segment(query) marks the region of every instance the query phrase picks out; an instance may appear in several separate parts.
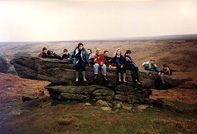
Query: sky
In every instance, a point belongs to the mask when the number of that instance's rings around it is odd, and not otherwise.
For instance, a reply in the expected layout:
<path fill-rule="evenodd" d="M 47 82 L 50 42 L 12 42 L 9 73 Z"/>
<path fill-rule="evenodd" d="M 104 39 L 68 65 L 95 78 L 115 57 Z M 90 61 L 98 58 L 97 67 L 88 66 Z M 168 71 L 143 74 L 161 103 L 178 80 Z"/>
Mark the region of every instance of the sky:
<path fill-rule="evenodd" d="M 0 41 L 52 41 L 82 40 L 92 39 L 96 39 L 140 37 L 166 35 L 197 34 L 197 0 L 53 0 L 0 0 Z"/>

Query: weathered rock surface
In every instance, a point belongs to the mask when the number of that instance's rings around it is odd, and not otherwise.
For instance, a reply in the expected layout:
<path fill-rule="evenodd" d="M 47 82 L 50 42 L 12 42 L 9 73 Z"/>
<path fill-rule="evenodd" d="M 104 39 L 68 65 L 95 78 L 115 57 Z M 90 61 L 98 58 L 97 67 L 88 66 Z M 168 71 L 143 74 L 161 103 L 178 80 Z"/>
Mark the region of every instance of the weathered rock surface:
<path fill-rule="evenodd" d="M 130 71 L 127 71 L 127 81 L 128 81 L 127 85 L 117 84 L 116 69 L 114 68 L 107 68 L 107 72 L 108 80 L 107 82 L 103 80 L 101 74 L 97 80 L 93 80 L 93 67 L 86 67 L 86 77 L 88 81 L 86 85 L 78 84 L 82 86 L 76 86 L 74 82 L 75 78 L 75 71 L 73 66 L 68 62 L 63 61 L 56 59 L 45 59 L 36 57 L 32 57 L 22 56 L 11 60 L 11 64 L 13 64 L 20 77 L 25 78 L 50 81 L 52 83 L 45 88 L 49 91 L 51 97 L 56 99 L 63 100 L 77 100 L 81 101 L 92 100 L 118 101 L 125 102 L 131 104 L 138 103 L 142 103 L 146 101 L 151 93 L 151 88 L 162 89 L 166 89 L 177 86 L 181 83 L 178 79 L 174 79 L 168 76 L 162 76 L 160 77 L 156 74 L 158 73 L 142 70 L 139 71 L 140 77 L 141 82 L 142 80 L 142 86 L 137 86 L 133 83 Z"/>
<path fill-rule="evenodd" d="M 20 77 L 25 78 L 40 80 L 46 80 L 52 82 L 53 84 L 60 85 L 73 85 L 73 83 L 75 79 L 75 71 L 73 66 L 68 62 L 56 59 L 50 59 L 34 57 L 24 56 L 22 56 L 11 60 L 11 64 L 13 64 Z M 177 79 L 172 79 L 171 77 L 167 76 L 162 76 L 159 80 L 159 76 L 154 72 L 142 70 L 139 71 L 141 81 L 143 82 L 142 87 L 147 88 L 169 88 L 178 86 L 181 82 Z M 107 86 L 115 87 L 117 84 L 116 69 L 114 68 L 107 68 L 107 74 L 109 81 L 106 83 L 103 81 L 101 75 L 100 76 L 97 81 L 93 81 L 93 68 L 92 66 L 90 67 L 86 67 L 86 75 L 88 82 L 87 84 L 90 85 L 94 84 L 95 85 L 100 85 L 107 84 Z M 130 71 L 127 71 L 127 76 L 128 86 L 134 86 L 134 84 L 132 80 L 131 73 Z"/>

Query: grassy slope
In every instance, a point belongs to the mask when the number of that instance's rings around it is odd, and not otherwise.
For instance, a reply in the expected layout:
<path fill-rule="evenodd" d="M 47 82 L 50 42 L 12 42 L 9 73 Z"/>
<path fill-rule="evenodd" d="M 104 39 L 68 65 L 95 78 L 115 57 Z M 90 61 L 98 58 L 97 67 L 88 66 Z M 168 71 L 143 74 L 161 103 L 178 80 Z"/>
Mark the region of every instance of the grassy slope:
<path fill-rule="evenodd" d="M 111 111 L 102 111 L 100 107 L 95 105 L 87 106 L 83 103 L 71 103 L 67 102 L 60 104 L 55 103 L 51 100 L 46 98 L 44 99 L 22 103 L 15 103 L 1 109 L 0 116 L 0 133 L 3 134 L 13 133 L 17 134 L 26 133 L 34 133 L 38 134 L 49 133 L 58 133 L 62 134 L 69 133 L 73 133 L 86 134 L 91 133 L 98 134 L 105 133 L 103 134 L 114 133 L 121 134 L 150 133 L 165 134 L 174 133 L 172 134 L 184 133 L 182 134 L 190 133 L 192 134 L 197 132 L 197 117 L 195 113 L 197 109 L 196 105 L 191 105 L 180 103 L 176 104 L 178 105 L 191 110 L 196 110 L 192 112 L 180 113 L 164 110 L 151 106 L 146 109 L 142 111 L 135 107 L 134 107 L 132 112 L 124 110 L 120 110 L 119 112 Z"/>

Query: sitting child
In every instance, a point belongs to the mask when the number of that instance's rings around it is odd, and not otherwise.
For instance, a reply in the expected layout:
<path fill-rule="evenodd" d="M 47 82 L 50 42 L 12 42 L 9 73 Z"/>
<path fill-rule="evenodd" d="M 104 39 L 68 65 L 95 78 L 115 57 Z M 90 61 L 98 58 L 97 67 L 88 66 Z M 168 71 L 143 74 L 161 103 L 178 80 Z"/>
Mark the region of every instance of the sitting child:
<path fill-rule="evenodd" d="M 102 54 L 101 53 L 101 49 L 98 48 L 96 51 L 96 55 L 94 57 L 94 64 L 95 62 L 94 67 L 94 79 L 96 80 L 98 76 L 99 65 L 101 67 L 101 71 L 104 79 L 105 80 L 107 81 L 106 72 L 106 68 L 104 55 Z"/>
<path fill-rule="evenodd" d="M 92 51 L 93 50 L 89 49 L 87 50 L 89 59 L 90 65 L 94 65 L 94 54 L 93 56 Z"/>
<path fill-rule="evenodd" d="M 172 75 L 172 71 L 167 64 L 163 64 L 163 69 L 161 70 L 161 74 L 170 75 L 168 76 Z"/>
<path fill-rule="evenodd" d="M 131 55 L 131 51 L 129 50 L 127 50 L 125 54 L 126 61 L 126 65 L 124 66 L 126 66 L 126 70 L 130 70 L 132 75 L 132 78 L 135 84 L 140 85 L 141 84 L 139 80 L 139 71 L 138 73 L 139 69 L 138 66 L 132 61 L 130 55 Z"/>
<path fill-rule="evenodd" d="M 126 80 L 126 66 L 125 68 L 126 61 L 124 56 L 122 56 L 121 50 L 119 47 L 115 52 L 114 56 L 111 61 L 110 60 L 109 66 L 111 69 L 111 64 L 114 63 L 116 63 L 118 77 L 118 81 L 119 83 L 122 82 L 121 77 L 121 73 L 123 76 L 123 83 L 124 83 L 128 82 Z"/>
<path fill-rule="evenodd" d="M 105 62 L 106 66 L 109 66 L 109 62 L 110 62 L 112 58 L 108 56 L 108 50 L 105 50 L 103 54 L 105 59 Z M 115 64 L 115 66 L 116 66 L 116 65 Z"/>
<path fill-rule="evenodd" d="M 63 50 L 64 54 L 62 55 L 62 59 L 65 61 L 71 61 L 70 56 L 70 54 L 69 54 L 67 49 L 65 49 Z"/>

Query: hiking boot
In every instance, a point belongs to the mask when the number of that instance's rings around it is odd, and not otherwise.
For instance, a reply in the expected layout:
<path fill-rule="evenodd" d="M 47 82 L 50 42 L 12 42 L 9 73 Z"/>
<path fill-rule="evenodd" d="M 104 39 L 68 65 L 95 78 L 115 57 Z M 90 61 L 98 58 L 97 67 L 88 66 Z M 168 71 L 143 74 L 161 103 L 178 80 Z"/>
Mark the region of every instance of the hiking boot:
<path fill-rule="evenodd" d="M 87 81 L 87 79 L 85 79 L 82 81 L 86 83 Z"/>
<path fill-rule="evenodd" d="M 98 76 L 96 73 L 94 76 L 94 80 L 95 80 L 99 77 Z"/>
<path fill-rule="evenodd" d="M 124 73 L 123 76 L 123 83 L 127 83 L 126 78 L 126 73 Z"/>
<path fill-rule="evenodd" d="M 141 83 L 137 80 L 136 80 L 133 82 L 137 85 L 141 85 Z"/>
<path fill-rule="evenodd" d="M 124 82 L 123 80 L 123 83 L 127 83 L 126 79 Z"/>
<path fill-rule="evenodd" d="M 138 81 L 134 84 L 139 85 L 140 85 L 142 84 Z"/>
<path fill-rule="evenodd" d="M 78 77 L 79 77 L 79 73 L 80 72 L 76 71 L 76 78 L 75 82 L 78 83 L 79 82 Z"/>
<path fill-rule="evenodd" d="M 82 71 L 83 81 L 83 82 L 87 82 L 87 80 L 85 76 L 85 71 Z"/>

